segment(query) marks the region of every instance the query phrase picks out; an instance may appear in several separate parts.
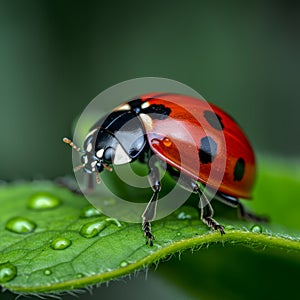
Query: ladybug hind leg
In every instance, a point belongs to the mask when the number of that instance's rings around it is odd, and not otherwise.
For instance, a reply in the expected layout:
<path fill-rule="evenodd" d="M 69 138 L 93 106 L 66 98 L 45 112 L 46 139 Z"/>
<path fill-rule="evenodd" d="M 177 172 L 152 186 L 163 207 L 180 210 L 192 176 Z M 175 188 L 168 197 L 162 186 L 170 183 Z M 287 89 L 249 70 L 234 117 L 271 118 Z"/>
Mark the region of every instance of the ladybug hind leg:
<path fill-rule="evenodd" d="M 239 217 L 245 220 L 257 222 L 268 222 L 268 218 L 267 218 L 263 216 L 259 216 L 251 212 L 246 209 L 245 208 L 238 198 L 233 197 L 222 193 L 221 192 L 217 192 L 215 196 L 215 199 L 225 204 L 234 208 L 237 208 Z"/>
<path fill-rule="evenodd" d="M 200 199 L 199 201 L 200 215 L 201 220 L 210 228 L 214 230 L 218 230 L 221 234 L 221 235 L 225 234 L 225 232 L 224 227 L 217 222 L 213 217 L 214 211 L 206 194 L 201 191 L 197 183 L 192 181 L 191 184 L 192 184 L 193 192 L 198 194 Z"/>

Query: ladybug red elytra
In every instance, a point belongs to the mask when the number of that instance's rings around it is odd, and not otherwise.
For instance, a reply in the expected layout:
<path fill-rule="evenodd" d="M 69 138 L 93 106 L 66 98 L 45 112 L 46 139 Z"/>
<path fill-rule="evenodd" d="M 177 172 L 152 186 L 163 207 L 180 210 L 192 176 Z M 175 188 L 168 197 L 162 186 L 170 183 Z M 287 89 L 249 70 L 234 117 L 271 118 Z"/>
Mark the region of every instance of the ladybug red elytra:
<path fill-rule="evenodd" d="M 214 191 L 214 198 L 230 206 L 238 208 L 240 214 L 243 218 L 261 221 L 265 219 L 246 211 L 240 202 L 239 198 L 251 199 L 251 192 L 255 179 L 256 170 L 255 157 L 251 146 L 246 136 L 234 120 L 226 113 L 218 107 L 203 100 L 184 95 L 171 93 L 152 93 L 140 96 L 115 108 L 112 112 L 99 120 L 90 130 L 85 139 L 83 152 L 68 139 L 64 137 L 64 142 L 69 144 L 75 149 L 83 153 L 81 158 L 82 164 L 78 169 L 83 169 L 89 176 L 96 174 L 97 181 L 100 182 L 99 175 L 104 169 L 111 171 L 111 165 L 119 165 L 133 162 L 138 159 L 149 166 L 149 173 L 148 177 L 153 191 L 153 195 L 142 216 L 142 226 L 147 243 L 153 245 L 154 236 L 152 235 L 150 221 L 154 219 L 159 192 L 161 188 L 159 169 L 149 158 L 154 154 L 160 160 L 166 163 L 168 172 L 177 179 L 182 174 L 180 183 L 185 188 L 199 195 L 199 205 L 201 212 L 201 220 L 214 230 L 219 230 L 222 236 L 225 232 L 223 226 L 213 219 L 213 210 L 206 190 Z M 209 177 L 211 170 L 221 178 L 221 182 Z M 89 190 L 93 189 L 93 181 L 89 180 Z M 200 189 L 201 185 L 205 186 L 209 189 Z M 223 161 L 224 168 L 219 168 Z"/>

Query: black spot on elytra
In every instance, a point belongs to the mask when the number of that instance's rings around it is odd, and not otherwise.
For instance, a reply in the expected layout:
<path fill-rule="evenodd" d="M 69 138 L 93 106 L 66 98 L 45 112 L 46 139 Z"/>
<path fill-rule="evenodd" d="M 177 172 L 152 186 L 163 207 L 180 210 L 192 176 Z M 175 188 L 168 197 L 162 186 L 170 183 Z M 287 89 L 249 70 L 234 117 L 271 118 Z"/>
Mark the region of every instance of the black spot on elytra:
<path fill-rule="evenodd" d="M 244 175 L 245 171 L 245 160 L 243 158 L 239 158 L 236 163 L 234 169 L 234 181 L 241 181 Z"/>
<path fill-rule="evenodd" d="M 153 104 L 148 107 L 142 110 L 141 112 L 146 114 L 150 114 L 150 115 L 152 119 L 163 120 L 167 118 L 170 114 L 171 113 L 171 109 L 161 104 Z"/>
<path fill-rule="evenodd" d="M 199 154 L 200 162 L 205 164 L 210 163 L 213 161 L 217 153 L 217 143 L 211 137 L 207 136 L 203 138 L 202 138 L 200 142 L 200 147 Z"/>
<path fill-rule="evenodd" d="M 204 116 L 208 123 L 214 128 L 220 131 L 222 131 L 224 127 L 223 122 L 222 124 L 221 117 L 217 114 L 212 111 L 206 110 L 204 112 Z"/>

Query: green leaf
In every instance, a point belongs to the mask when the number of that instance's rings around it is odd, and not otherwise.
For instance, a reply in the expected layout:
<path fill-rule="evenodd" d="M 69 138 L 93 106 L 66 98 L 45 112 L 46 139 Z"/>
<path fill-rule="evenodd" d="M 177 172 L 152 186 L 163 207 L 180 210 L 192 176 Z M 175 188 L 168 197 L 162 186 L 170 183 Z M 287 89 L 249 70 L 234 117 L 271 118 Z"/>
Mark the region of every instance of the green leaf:
<path fill-rule="evenodd" d="M 222 238 L 218 232 L 212 232 L 198 220 L 198 211 L 193 206 L 184 206 L 171 215 L 159 221 L 153 222 L 152 230 L 156 237 L 154 247 L 148 247 L 145 243 L 140 224 L 128 224 L 117 221 L 100 214 L 91 208 L 83 197 L 75 195 L 66 189 L 57 186 L 50 182 L 38 182 L 3 185 L 0 189 L 0 282 L 2 286 L 15 292 L 28 293 L 40 293 L 66 291 L 84 287 L 128 274 L 170 255 L 188 248 L 195 250 L 215 245 L 226 246 L 242 246 L 254 249 L 271 249 L 279 251 L 279 256 L 292 251 L 299 257 L 300 248 L 298 215 L 300 203 L 297 199 L 299 192 L 300 174 L 295 164 L 277 163 L 276 168 L 271 161 L 263 164 L 255 192 L 254 202 L 248 203 L 255 211 L 269 215 L 274 223 L 262 226 L 239 220 L 232 215 L 236 211 L 216 205 L 216 219 L 225 226 L 226 233 Z"/>

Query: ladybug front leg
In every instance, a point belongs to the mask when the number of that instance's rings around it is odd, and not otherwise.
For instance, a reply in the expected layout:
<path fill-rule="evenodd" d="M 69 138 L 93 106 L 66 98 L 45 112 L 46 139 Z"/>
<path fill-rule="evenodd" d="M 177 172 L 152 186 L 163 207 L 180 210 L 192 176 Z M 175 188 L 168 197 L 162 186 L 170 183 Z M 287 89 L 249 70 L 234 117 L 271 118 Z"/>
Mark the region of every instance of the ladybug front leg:
<path fill-rule="evenodd" d="M 86 195 L 91 194 L 94 190 L 94 176 L 91 175 L 93 174 L 86 174 L 86 179 L 87 181 L 85 190 L 82 190 L 78 187 L 79 186 L 74 184 L 74 179 L 72 182 L 70 179 L 62 177 L 57 178 L 54 182 L 60 186 L 64 187 L 71 191 L 72 193 L 82 195 Z"/>
<path fill-rule="evenodd" d="M 214 230 L 218 230 L 222 234 L 221 235 L 225 234 L 224 227 L 214 220 L 213 217 L 214 212 L 209 200 L 208 199 L 206 195 L 200 189 L 197 183 L 196 182 L 192 182 L 193 191 L 198 194 L 200 199 L 199 203 L 199 207 L 201 212 L 200 217 L 203 222 L 210 228 Z"/>
<path fill-rule="evenodd" d="M 144 232 L 144 236 L 146 237 L 146 244 L 150 243 L 150 246 L 153 246 L 153 240 L 155 239 L 151 232 L 151 225 L 150 221 L 151 221 L 155 218 L 156 214 L 156 210 L 158 199 L 159 192 L 161 189 L 160 176 L 158 167 L 154 165 L 156 160 L 151 159 L 149 162 L 149 166 L 150 170 L 148 175 L 148 179 L 152 189 L 154 193 L 149 202 L 143 214 L 142 215 L 142 228 Z"/>

